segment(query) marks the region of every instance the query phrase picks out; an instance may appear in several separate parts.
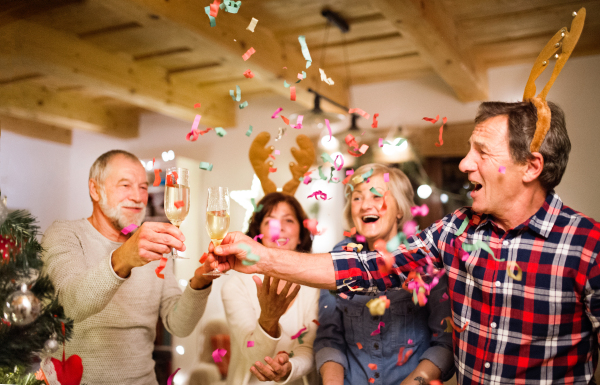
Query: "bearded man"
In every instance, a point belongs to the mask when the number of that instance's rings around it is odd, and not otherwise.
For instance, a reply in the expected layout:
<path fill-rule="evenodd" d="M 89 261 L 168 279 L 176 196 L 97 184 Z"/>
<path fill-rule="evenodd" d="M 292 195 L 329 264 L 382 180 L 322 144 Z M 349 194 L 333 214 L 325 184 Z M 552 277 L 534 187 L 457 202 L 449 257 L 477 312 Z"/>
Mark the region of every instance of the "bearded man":
<path fill-rule="evenodd" d="M 185 251 L 185 237 L 177 227 L 166 223 L 141 223 L 144 218 L 148 196 L 148 183 L 145 170 L 136 156 L 125 151 L 113 150 L 100 156 L 90 168 L 89 193 L 93 203 L 93 214 L 87 219 L 54 222 L 45 233 L 43 239 L 45 271 L 53 282 L 66 315 L 75 321 L 73 337 L 66 345 L 66 353 L 79 355 L 84 363 L 82 383 L 97 384 L 157 384 L 152 357 L 156 326 L 159 315 L 168 332 L 183 338 L 193 331 L 205 309 L 213 277 L 202 275 L 212 269 L 206 264 L 199 267 L 182 293 L 175 280 L 171 259 L 163 270 L 164 279 L 159 279 L 155 271 L 163 254 L 170 253 L 170 248 Z M 141 226 L 132 234 L 124 235 L 121 230 L 131 224 Z"/>

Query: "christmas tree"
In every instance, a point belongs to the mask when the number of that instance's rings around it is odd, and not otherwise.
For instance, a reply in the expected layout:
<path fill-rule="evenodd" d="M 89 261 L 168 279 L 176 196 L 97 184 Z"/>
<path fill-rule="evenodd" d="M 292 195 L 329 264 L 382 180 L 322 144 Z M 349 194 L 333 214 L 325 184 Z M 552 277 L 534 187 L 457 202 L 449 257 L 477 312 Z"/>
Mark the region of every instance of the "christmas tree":
<path fill-rule="evenodd" d="M 50 279 L 41 273 L 43 263 L 41 257 L 42 247 L 38 240 L 39 227 L 35 225 L 35 218 L 27 212 L 20 210 L 9 214 L 4 201 L 0 201 L 0 301 L 1 305 L 0 310 L 0 384 L 45 384 L 32 373 L 32 368 L 42 357 L 58 350 L 61 344 L 70 337 L 74 323 L 66 318 L 63 308 L 59 304 Z"/>

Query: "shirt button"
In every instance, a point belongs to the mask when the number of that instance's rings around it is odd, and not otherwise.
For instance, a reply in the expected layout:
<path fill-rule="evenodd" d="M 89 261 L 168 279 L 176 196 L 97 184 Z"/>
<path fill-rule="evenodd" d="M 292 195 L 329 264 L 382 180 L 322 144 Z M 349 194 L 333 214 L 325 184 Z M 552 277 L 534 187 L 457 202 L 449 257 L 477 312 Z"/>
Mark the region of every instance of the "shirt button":
<path fill-rule="evenodd" d="M 491 364 L 488 362 L 487 362 L 484 364 L 485 368 L 490 368 Z"/>
<path fill-rule="evenodd" d="M 510 241 L 506 240 L 504 240 L 503 243 L 504 246 L 506 246 L 510 244 Z"/>
<path fill-rule="evenodd" d="M 501 286 L 501 282 L 500 281 L 496 281 L 495 284 L 496 287 L 500 287 Z"/>
<path fill-rule="evenodd" d="M 494 322 L 492 322 L 490 326 L 492 327 L 490 328 L 496 328 L 497 326 L 498 325 Z"/>
<path fill-rule="evenodd" d="M 379 346 L 376 342 L 374 345 L 374 349 L 377 350 L 378 350 Z"/>
<path fill-rule="evenodd" d="M 374 375 L 375 378 L 379 378 L 379 374 L 377 371 Z"/>

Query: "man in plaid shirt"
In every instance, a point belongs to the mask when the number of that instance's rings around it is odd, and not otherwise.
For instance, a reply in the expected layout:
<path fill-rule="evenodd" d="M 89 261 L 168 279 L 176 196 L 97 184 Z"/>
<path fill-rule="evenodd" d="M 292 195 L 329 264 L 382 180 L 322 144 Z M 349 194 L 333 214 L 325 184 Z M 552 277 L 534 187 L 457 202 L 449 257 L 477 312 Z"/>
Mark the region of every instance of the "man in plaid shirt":
<path fill-rule="evenodd" d="M 228 257 L 219 269 L 233 268 L 246 273 L 262 273 L 302 284 L 346 292 L 377 292 L 401 287 L 407 272 L 431 262 L 446 271 L 453 314 L 455 359 L 459 384 L 548 384 L 553 383 L 592 384 L 598 357 L 598 334 L 600 323 L 600 271 L 596 259 L 600 250 L 600 225 L 592 219 L 564 205 L 554 190 L 559 183 L 566 168 L 570 146 L 562 110 L 550 102 L 551 125 L 539 152 L 529 152 L 536 127 L 536 107 L 528 101 L 517 103 L 486 102 L 481 105 L 475 121 L 476 126 L 470 140 L 470 150 L 459 166 L 475 186 L 471 193 L 473 205 L 450 214 L 410 239 L 410 252 L 404 245 L 392 252 L 395 262 L 391 275 L 380 271 L 382 258 L 378 252 L 339 252 L 328 254 L 310 255 L 265 248 L 238 233 L 231 233 L 214 253 Z M 262 257 L 255 266 L 244 266 L 236 259 L 245 259 L 247 249 L 239 247 L 240 243 L 250 244 L 252 252 Z"/>

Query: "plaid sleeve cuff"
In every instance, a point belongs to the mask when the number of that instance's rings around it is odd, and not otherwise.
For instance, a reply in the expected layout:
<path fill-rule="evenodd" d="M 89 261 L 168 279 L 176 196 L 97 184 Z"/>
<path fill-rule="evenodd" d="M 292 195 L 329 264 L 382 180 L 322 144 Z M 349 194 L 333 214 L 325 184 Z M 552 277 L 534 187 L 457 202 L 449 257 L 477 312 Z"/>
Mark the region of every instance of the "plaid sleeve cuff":
<path fill-rule="evenodd" d="M 365 252 L 357 253 L 356 252 L 331 252 L 335 272 L 337 289 L 338 293 L 377 293 L 385 291 L 391 288 L 400 288 L 403 281 L 401 274 L 394 263 L 393 270 L 390 274 L 383 275 L 379 265 L 384 263 L 377 252 Z"/>
<path fill-rule="evenodd" d="M 441 372 L 441 381 L 447 381 L 453 376 L 455 371 L 454 360 L 453 352 L 449 349 L 441 346 L 432 346 L 426 350 L 420 358 L 419 362 L 426 359 L 433 363 Z"/>

